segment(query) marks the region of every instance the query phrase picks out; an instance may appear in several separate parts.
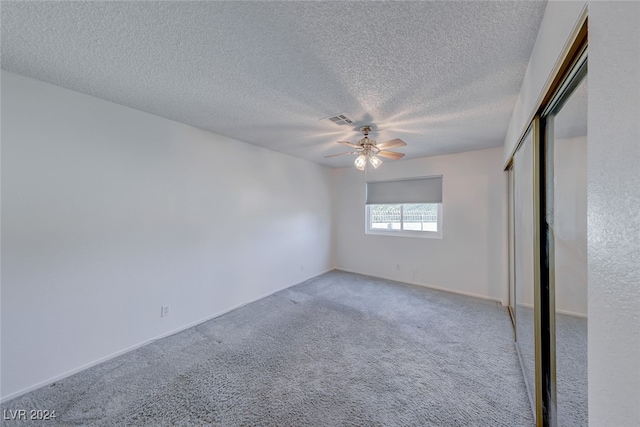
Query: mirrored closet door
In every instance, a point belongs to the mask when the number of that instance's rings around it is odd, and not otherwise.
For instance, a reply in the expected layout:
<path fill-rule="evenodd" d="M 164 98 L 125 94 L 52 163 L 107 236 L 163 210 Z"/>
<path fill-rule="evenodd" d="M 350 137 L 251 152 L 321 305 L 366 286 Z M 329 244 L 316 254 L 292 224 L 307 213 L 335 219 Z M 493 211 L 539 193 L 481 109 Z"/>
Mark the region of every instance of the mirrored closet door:
<path fill-rule="evenodd" d="M 516 343 L 527 389 L 532 406 L 535 400 L 535 347 L 534 296 L 534 172 L 533 157 L 534 153 L 533 132 L 530 130 L 515 153 L 510 173 L 513 175 L 512 196 L 513 206 L 510 219 L 513 234 L 511 237 L 513 260 L 511 268 L 515 291 L 515 307 Z"/>
<path fill-rule="evenodd" d="M 545 181 L 548 260 L 548 272 L 550 299 L 552 305 L 550 315 L 555 337 L 555 413 L 558 426 L 584 426 L 588 425 L 587 402 L 587 174 L 587 68 L 586 60 L 575 68 L 544 117 L 546 146 L 545 151 L 546 174 Z"/>
<path fill-rule="evenodd" d="M 542 427 L 588 426 L 587 334 L 588 328 L 587 276 L 587 91 L 587 15 L 576 29 L 575 38 L 540 99 L 540 103 L 511 157 L 507 169 L 509 197 L 509 269 L 510 309 L 515 325 L 516 345 L 536 425 Z"/>

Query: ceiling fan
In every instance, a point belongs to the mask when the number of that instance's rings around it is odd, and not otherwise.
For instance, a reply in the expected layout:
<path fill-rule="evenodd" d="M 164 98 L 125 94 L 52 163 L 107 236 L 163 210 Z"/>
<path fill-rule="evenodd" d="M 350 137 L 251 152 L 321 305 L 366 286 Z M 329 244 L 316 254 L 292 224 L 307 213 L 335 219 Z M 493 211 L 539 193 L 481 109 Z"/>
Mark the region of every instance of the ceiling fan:
<path fill-rule="evenodd" d="M 346 145 L 356 150 L 354 151 L 325 156 L 327 158 L 351 154 L 360 154 L 353 163 L 358 170 L 364 170 L 368 161 L 374 169 L 379 167 L 383 161 L 377 156 L 388 158 L 395 160 L 401 159 L 406 154 L 392 151 L 386 151 L 390 148 L 405 146 L 408 145 L 400 139 L 395 139 L 378 144 L 376 141 L 368 137 L 371 130 L 371 125 L 360 127 L 359 131 L 363 133 L 364 137 L 356 144 L 344 141 L 336 141 L 340 144 Z"/>

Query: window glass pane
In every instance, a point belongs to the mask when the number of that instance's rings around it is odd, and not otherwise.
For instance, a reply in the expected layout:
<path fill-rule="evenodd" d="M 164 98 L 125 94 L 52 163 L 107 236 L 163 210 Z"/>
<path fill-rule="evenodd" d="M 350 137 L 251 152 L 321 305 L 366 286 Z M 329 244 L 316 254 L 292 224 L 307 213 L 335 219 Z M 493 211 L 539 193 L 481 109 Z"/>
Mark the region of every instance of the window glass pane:
<path fill-rule="evenodd" d="M 403 215 L 404 230 L 421 231 L 430 231 L 434 232 L 438 231 L 437 224 L 438 204 L 404 204 Z"/>
<path fill-rule="evenodd" d="M 371 225 L 372 230 L 401 230 L 401 204 L 389 204 L 387 205 L 370 205 Z"/>

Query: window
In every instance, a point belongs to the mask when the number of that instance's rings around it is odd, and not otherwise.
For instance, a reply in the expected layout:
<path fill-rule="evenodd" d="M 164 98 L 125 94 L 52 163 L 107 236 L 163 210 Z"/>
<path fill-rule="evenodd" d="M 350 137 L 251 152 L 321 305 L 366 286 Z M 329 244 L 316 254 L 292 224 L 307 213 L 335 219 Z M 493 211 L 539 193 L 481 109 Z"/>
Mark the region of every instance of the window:
<path fill-rule="evenodd" d="M 392 235 L 402 236 L 442 238 L 442 177 L 429 177 L 390 181 L 367 182 L 366 230 L 366 234 Z"/>

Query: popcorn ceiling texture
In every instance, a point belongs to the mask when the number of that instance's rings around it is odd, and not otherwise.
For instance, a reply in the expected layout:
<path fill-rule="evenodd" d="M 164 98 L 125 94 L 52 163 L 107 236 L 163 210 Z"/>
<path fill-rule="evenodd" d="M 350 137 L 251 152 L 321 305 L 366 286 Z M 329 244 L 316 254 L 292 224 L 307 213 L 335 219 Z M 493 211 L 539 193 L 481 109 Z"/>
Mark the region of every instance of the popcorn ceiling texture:
<path fill-rule="evenodd" d="M 380 130 L 372 135 L 380 141 L 401 137 L 408 143 L 407 158 L 501 146 L 544 11 L 546 2 L 95 2 L 2 2 L 2 68 L 7 70 L 248 142 L 331 166 L 345 166 L 353 160 L 346 157 L 323 159 L 325 155 L 341 152 L 335 140 L 358 140 L 357 126 L 373 122 Z M 342 126 L 318 119 L 344 112 L 356 123 Z"/>
<path fill-rule="evenodd" d="M 510 320 L 504 308 L 492 302 L 364 276 L 334 271 L 263 299 L 205 323 L 116 358 L 1 405 L 6 411 L 22 408 L 56 409 L 59 418 L 42 425 L 117 425 L 328 426 L 532 426 L 533 420 L 515 350 Z M 26 424 L 18 421 L 6 421 L 6 426 Z"/>

